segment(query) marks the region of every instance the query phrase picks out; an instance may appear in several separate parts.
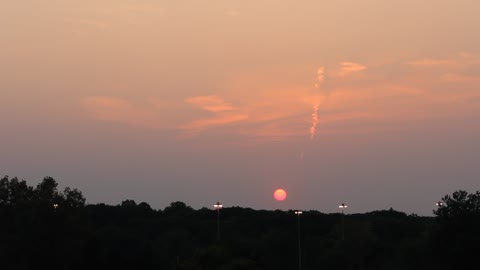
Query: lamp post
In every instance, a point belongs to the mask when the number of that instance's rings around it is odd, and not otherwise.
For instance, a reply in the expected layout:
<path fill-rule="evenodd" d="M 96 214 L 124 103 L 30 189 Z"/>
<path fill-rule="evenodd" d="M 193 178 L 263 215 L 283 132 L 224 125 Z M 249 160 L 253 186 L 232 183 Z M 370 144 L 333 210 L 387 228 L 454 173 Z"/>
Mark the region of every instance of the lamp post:
<path fill-rule="evenodd" d="M 437 210 L 435 212 L 435 210 L 433 211 L 435 215 L 439 216 L 437 215 L 441 214 L 439 213 L 444 211 L 441 211 L 442 209 L 445 205 L 445 203 L 441 201 L 438 201 L 435 205 L 437 206 Z"/>
<path fill-rule="evenodd" d="M 345 238 L 345 216 L 344 211 L 348 206 L 344 203 L 343 203 L 339 205 L 339 207 L 342 211 L 342 240 L 346 239 Z"/>
<path fill-rule="evenodd" d="M 300 216 L 303 212 L 301 210 L 297 210 L 294 212 L 297 216 L 298 238 L 298 269 L 301 269 L 301 243 L 300 222 Z"/>
<path fill-rule="evenodd" d="M 53 205 L 54 209 L 55 213 L 56 211 L 59 206 L 57 203 L 54 203 Z"/>
<path fill-rule="evenodd" d="M 217 241 L 220 241 L 220 209 L 224 208 L 223 207 L 223 205 L 219 202 L 217 202 L 214 206 L 215 210 L 216 208 L 217 214 Z"/>

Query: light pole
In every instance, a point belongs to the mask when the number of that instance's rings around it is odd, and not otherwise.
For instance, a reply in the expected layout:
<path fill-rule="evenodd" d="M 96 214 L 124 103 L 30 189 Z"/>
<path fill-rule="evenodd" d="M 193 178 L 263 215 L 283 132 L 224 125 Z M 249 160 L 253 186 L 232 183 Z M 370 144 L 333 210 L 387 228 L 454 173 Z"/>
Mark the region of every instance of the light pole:
<path fill-rule="evenodd" d="M 54 203 L 53 205 L 54 209 L 55 213 L 56 211 L 59 206 L 57 203 Z"/>
<path fill-rule="evenodd" d="M 297 210 L 294 212 L 297 216 L 298 238 L 298 269 L 301 269 L 301 243 L 300 222 L 300 216 L 303 212 L 301 210 Z"/>
<path fill-rule="evenodd" d="M 223 205 L 219 202 L 217 202 L 214 206 L 215 210 L 216 208 L 217 214 L 217 241 L 220 241 L 220 209 L 224 208 L 223 207 Z"/>
<path fill-rule="evenodd" d="M 436 205 L 438 209 L 435 211 L 434 209 L 434 214 L 438 215 L 437 216 L 439 215 L 441 210 L 445 205 L 445 203 L 441 201 L 439 201 L 434 205 Z"/>
<path fill-rule="evenodd" d="M 344 211 L 348 206 L 344 203 L 342 203 L 339 207 L 342 211 L 342 240 L 346 239 L 345 238 L 345 216 Z"/>

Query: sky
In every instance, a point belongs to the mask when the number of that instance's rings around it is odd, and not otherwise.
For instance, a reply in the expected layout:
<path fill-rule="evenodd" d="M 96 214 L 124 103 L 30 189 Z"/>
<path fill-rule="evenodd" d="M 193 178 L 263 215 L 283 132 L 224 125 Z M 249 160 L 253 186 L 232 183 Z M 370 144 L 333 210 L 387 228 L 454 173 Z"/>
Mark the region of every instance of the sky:
<path fill-rule="evenodd" d="M 409 213 L 431 216 L 436 200 L 459 189 L 473 192 L 480 189 L 480 88 L 480 2 L 471 0 L 393 0 L 285 1 L 271 0 L 178 0 L 174 1 L 146 0 L 0 0 L 0 175 L 17 176 L 35 186 L 45 176 L 53 176 L 61 185 L 81 189 L 89 203 L 117 204 L 128 198 L 162 209 L 174 201 L 182 201 L 195 208 L 210 207 L 218 201 L 227 206 L 239 206 L 260 209 L 315 209 L 326 213 L 338 212 L 339 203 L 347 203 L 349 212 L 356 213 L 392 208 Z M 283 203 L 275 201 L 272 194 L 276 188 L 284 188 L 289 195 Z"/>

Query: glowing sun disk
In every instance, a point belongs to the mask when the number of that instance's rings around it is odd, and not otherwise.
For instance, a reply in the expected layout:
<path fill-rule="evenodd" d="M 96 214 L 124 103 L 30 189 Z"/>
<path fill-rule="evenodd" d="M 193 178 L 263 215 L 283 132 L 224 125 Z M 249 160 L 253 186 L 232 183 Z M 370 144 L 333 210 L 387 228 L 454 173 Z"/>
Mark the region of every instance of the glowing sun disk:
<path fill-rule="evenodd" d="M 274 198 L 278 201 L 282 201 L 286 199 L 287 195 L 286 191 L 282 189 L 279 189 L 275 190 L 274 194 Z"/>

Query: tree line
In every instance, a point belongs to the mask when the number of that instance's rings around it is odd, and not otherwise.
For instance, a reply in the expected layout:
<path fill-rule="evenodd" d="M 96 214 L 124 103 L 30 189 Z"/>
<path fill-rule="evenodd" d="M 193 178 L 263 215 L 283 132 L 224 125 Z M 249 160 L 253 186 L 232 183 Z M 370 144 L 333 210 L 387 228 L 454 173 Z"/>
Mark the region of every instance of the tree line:
<path fill-rule="evenodd" d="M 81 191 L 67 187 L 62 191 L 57 191 L 58 183 L 52 177 L 46 177 L 36 187 L 30 186 L 26 181 L 6 176 L 0 179 L 0 269 L 31 269 L 35 268 L 60 269 L 152 269 L 207 270 L 250 269 L 298 269 L 299 258 L 303 269 L 477 269 L 476 255 L 480 241 L 480 192 L 472 193 L 457 191 L 443 197 L 433 217 L 410 215 L 392 209 L 374 211 L 362 214 L 326 214 L 314 210 L 302 212 L 299 223 L 294 211 L 270 211 L 239 207 L 226 207 L 220 210 L 220 219 L 214 209 L 203 208 L 196 210 L 182 202 L 173 202 L 164 209 L 153 210 L 148 203 L 125 200 L 120 205 L 87 204 Z M 217 238 L 218 222 L 220 222 L 221 238 Z"/>

